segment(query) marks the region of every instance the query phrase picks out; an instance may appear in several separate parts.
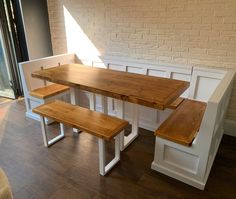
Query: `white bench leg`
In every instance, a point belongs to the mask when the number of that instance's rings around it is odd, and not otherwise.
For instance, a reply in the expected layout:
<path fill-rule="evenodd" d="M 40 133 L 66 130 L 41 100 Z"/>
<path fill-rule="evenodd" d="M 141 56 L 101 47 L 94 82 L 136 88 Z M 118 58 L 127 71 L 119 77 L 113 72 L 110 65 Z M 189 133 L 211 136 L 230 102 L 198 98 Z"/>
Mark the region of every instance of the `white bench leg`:
<path fill-rule="evenodd" d="M 103 139 L 99 138 L 98 137 L 99 151 L 99 166 L 100 174 L 103 176 L 113 168 L 120 159 L 120 135 L 117 135 L 115 138 L 115 156 L 106 166 L 105 159 L 105 141 Z"/>
<path fill-rule="evenodd" d="M 121 132 L 120 150 L 122 151 L 137 138 L 138 134 L 138 124 L 139 118 L 138 113 L 138 105 L 136 104 L 132 104 L 132 129 L 131 133 L 127 136 L 124 135 L 124 131 Z M 123 119 L 124 119 L 124 102 L 120 100 L 116 100 L 117 112 L 117 117 Z"/>
<path fill-rule="evenodd" d="M 40 116 L 41 127 L 43 136 L 44 146 L 47 147 L 51 146 L 52 145 L 57 142 L 63 138 L 64 138 L 65 134 L 64 136 L 64 126 L 61 122 L 60 125 L 60 135 L 59 135 L 52 139 L 48 141 L 48 139 L 46 127 L 45 120 L 43 116 Z"/>

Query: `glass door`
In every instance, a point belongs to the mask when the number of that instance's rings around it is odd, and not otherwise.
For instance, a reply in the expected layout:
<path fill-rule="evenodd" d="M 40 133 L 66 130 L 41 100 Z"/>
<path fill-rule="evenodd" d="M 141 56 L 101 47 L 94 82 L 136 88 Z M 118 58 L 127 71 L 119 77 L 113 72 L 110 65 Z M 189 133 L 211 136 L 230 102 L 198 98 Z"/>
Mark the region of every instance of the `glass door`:
<path fill-rule="evenodd" d="M 28 55 L 22 19 L 20 8 L 20 2 L 15 0 L 0 0 L 0 96 L 11 98 L 16 98 L 22 96 L 23 92 L 19 73 L 18 62 L 27 61 L 28 59 Z"/>
<path fill-rule="evenodd" d="M 5 48 L 6 50 L 6 47 L 3 35 L 2 26 L 0 26 L 0 97 L 16 98 L 15 97 L 14 92 L 12 88 L 12 81 L 10 73 L 10 69 L 8 61 L 8 57 Z"/>

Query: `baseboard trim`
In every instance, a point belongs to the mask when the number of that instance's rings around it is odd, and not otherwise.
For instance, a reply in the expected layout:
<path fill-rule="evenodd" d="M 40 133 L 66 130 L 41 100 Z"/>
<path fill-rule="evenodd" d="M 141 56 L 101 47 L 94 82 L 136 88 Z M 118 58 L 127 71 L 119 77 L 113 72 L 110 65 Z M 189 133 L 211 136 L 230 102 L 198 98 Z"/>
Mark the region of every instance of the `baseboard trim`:
<path fill-rule="evenodd" d="M 236 137 L 236 121 L 227 119 L 224 121 L 224 134 Z"/>
<path fill-rule="evenodd" d="M 152 169 L 161 173 L 168 176 L 183 182 L 196 188 L 202 190 L 204 190 L 206 183 L 207 182 L 202 182 L 190 177 L 184 175 L 180 173 L 178 173 L 163 166 L 158 164 L 157 163 L 153 161 L 151 165 L 151 167 Z"/>

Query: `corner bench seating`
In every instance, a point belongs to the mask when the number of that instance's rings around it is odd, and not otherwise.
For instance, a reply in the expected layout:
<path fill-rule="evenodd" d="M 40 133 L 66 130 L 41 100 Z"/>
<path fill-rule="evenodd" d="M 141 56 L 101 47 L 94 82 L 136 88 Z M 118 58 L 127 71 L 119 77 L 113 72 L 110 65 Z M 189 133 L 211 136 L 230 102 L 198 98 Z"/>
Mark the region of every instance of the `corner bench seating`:
<path fill-rule="evenodd" d="M 162 65 L 155 62 L 141 62 L 141 61 L 116 58 L 112 57 L 100 57 L 102 62 L 96 63 L 92 63 L 96 61 L 89 58 L 78 58 L 76 54 L 64 54 L 18 64 L 25 69 L 21 71 L 21 77 L 25 96 L 27 112 L 26 115 L 33 118 L 31 111 L 32 106 L 28 106 L 28 101 L 33 102 L 35 107 L 36 106 L 33 100 L 27 100 L 29 95 L 29 91 L 36 88 L 40 80 L 31 78 L 30 73 L 39 69 L 33 68 L 39 66 L 50 67 L 55 66 L 60 62 L 61 64 L 78 63 L 82 63 L 96 67 L 105 67 L 112 70 L 117 70 L 142 74 L 160 77 L 170 78 L 182 80 L 190 82 L 190 87 L 180 97 L 177 101 L 169 105 L 166 110 L 162 111 L 134 104 L 120 102 L 110 98 L 103 100 L 96 100 L 93 94 L 88 95 L 81 92 L 77 96 L 81 105 L 87 107 L 89 100 L 90 109 L 95 110 L 102 111 L 106 109 L 106 102 L 108 105 L 108 114 L 124 118 L 132 123 L 132 131 L 141 127 L 149 130 L 154 131 L 175 111 L 184 103 L 186 99 L 190 99 L 207 103 L 202 120 L 200 124 L 199 131 L 189 146 L 183 145 L 161 137 L 156 136 L 155 151 L 154 160 L 151 167 L 155 170 L 169 176 L 196 187 L 200 189 L 204 189 L 208 177 L 224 131 L 223 126 L 224 119 L 231 92 L 234 72 L 223 69 L 216 69 L 191 66 L 174 65 Z M 123 106 L 123 112 L 117 113 L 116 106 Z M 34 87 L 32 88 L 23 82 L 29 82 Z M 69 92 L 72 94 L 76 92 Z"/>
<path fill-rule="evenodd" d="M 200 126 L 206 107 L 206 103 L 198 101 L 187 99 L 185 101 L 180 104 L 180 105 L 160 126 L 157 130 L 156 129 L 155 135 L 168 140 L 187 146 L 191 146 L 192 143 L 196 135 L 199 130 Z"/>
<path fill-rule="evenodd" d="M 55 143 L 64 137 L 64 124 L 70 126 L 74 128 L 78 128 L 88 133 L 98 137 L 99 145 L 99 160 L 100 174 L 105 175 L 120 159 L 120 138 L 119 133 L 128 125 L 127 121 L 110 116 L 81 107 L 57 100 L 52 102 L 45 104 L 33 109 L 33 112 L 40 115 L 41 120 L 41 124 L 45 148 Z M 60 123 L 61 132 L 60 135 L 49 141 L 47 137 L 47 131 L 45 126 L 44 117 L 48 117 Z M 109 164 L 105 166 L 105 140 L 109 141 L 115 137 L 115 157 Z"/>
<path fill-rule="evenodd" d="M 189 91 L 189 99 L 185 99 L 180 105 L 170 116 L 164 123 L 160 125 L 155 134 L 156 138 L 155 151 L 154 160 L 151 167 L 155 170 L 169 176 L 195 187 L 202 190 L 204 189 L 219 146 L 224 132 L 223 125 L 232 89 L 234 75 L 234 71 L 219 70 L 206 68 L 194 67 L 192 74 Z"/>
<path fill-rule="evenodd" d="M 26 107 L 26 116 L 32 119 L 38 120 L 39 121 L 40 119 L 38 115 L 32 112 L 33 108 L 45 103 L 58 99 L 65 101 L 69 101 L 69 87 L 57 84 L 53 84 L 49 82 L 37 79 L 31 77 L 31 73 L 35 71 L 53 67 L 56 65 L 68 63 L 75 63 L 75 54 L 64 54 L 50 57 L 43 58 L 19 63 L 19 66 L 24 95 Z M 54 121 L 45 118 L 46 125 Z"/>

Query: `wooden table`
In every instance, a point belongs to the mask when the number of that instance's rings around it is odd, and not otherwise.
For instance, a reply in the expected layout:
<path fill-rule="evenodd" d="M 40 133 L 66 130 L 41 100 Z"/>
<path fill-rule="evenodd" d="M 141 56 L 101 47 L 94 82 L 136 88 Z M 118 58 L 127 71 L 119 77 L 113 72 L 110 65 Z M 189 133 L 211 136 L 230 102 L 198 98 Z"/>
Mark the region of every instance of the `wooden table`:
<path fill-rule="evenodd" d="M 110 70 L 99 68 L 94 68 L 78 64 L 71 64 L 67 65 L 63 65 L 51 68 L 38 71 L 32 73 L 32 77 L 38 78 L 56 83 L 61 84 L 95 93 L 100 94 L 104 96 L 108 96 L 116 99 L 142 105 L 158 109 L 163 110 L 170 104 L 174 101 L 189 87 L 189 83 L 184 81 L 177 80 L 143 75 Z M 125 140 L 123 144 L 123 149 L 136 138 L 138 134 L 138 124 L 135 131 L 137 132 L 132 132 L 130 137 Z M 118 116 L 122 118 L 123 116 L 123 106 L 121 102 L 119 107 L 118 105 Z"/>
<path fill-rule="evenodd" d="M 158 109 L 163 110 L 176 99 L 188 88 L 189 84 L 188 82 L 158 77 L 155 77 L 137 74 L 123 72 L 98 68 L 93 68 L 78 64 L 72 64 L 68 65 L 64 65 L 43 70 L 32 73 L 32 77 L 34 77 L 69 86 L 96 93 L 118 99 Z"/>

